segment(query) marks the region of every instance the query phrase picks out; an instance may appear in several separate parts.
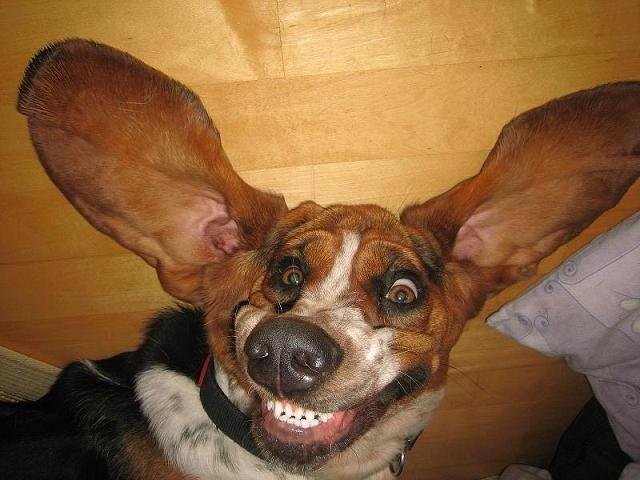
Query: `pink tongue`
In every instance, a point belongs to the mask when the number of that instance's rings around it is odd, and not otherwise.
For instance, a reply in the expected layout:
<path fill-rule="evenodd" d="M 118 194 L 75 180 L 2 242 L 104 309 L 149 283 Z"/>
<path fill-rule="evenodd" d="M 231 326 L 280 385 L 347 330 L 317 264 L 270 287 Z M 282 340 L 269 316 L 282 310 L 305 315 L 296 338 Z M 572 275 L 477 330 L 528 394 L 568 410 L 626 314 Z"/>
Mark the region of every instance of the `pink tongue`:
<path fill-rule="evenodd" d="M 354 417 L 354 412 L 349 410 L 334 412 L 332 418 L 314 427 L 307 428 L 299 427 L 289 423 L 278 420 L 273 416 L 273 412 L 269 411 L 266 406 L 266 402 L 262 401 L 262 416 L 264 429 L 271 435 L 284 442 L 308 444 L 319 443 L 326 444 L 333 443 L 341 439 L 348 431 Z"/>

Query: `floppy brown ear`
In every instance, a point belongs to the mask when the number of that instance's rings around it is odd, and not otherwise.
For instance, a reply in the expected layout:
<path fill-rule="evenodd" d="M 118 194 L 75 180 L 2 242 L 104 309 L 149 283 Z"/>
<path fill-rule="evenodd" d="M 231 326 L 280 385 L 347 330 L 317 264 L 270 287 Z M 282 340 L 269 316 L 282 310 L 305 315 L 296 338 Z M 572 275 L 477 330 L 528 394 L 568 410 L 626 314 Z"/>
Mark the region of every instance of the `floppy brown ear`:
<path fill-rule="evenodd" d="M 606 85 L 568 95 L 522 114 L 505 126 L 479 173 L 445 193 L 422 204 L 406 208 L 400 217 L 404 223 L 435 236 L 444 253 L 445 261 L 463 263 L 463 268 L 478 269 L 485 294 L 495 292 L 535 272 L 539 261 L 581 231 L 603 212 L 615 205 L 640 174 L 640 82 L 626 82 Z"/>
<path fill-rule="evenodd" d="M 19 92 L 18 110 L 27 116 L 32 140 L 42 164 L 51 178 L 69 200 L 91 224 L 140 256 L 155 268 L 164 289 L 180 299 L 197 303 L 200 272 L 207 263 L 222 261 L 239 249 L 257 248 L 272 225 L 286 209 L 283 199 L 254 189 L 241 180 L 232 168 L 222 148 L 218 132 L 197 96 L 184 86 L 127 54 L 107 46 L 83 40 L 69 40 L 49 46 L 37 54 L 28 67 Z"/>

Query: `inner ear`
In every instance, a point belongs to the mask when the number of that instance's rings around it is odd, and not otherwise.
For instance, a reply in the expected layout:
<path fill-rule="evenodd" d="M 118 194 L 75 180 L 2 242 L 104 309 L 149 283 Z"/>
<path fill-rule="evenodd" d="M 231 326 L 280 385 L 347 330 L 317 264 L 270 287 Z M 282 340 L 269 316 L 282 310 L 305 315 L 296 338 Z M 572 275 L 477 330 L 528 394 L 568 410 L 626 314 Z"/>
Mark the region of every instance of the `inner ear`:
<path fill-rule="evenodd" d="M 207 215 L 200 220 L 198 234 L 201 234 L 208 242 L 214 252 L 221 252 L 213 261 L 219 261 L 223 259 L 225 255 L 231 255 L 236 252 L 240 245 L 238 227 L 235 221 L 231 219 L 224 203 L 214 201 L 209 203 L 208 207 L 209 211 Z"/>

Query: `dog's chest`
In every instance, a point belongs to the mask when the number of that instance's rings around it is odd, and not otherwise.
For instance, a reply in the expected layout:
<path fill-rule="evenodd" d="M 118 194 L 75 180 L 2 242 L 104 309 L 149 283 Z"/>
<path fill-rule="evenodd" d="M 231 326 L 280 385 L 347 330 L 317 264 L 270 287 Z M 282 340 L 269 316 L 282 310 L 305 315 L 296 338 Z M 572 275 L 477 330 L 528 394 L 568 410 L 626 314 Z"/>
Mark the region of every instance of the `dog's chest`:
<path fill-rule="evenodd" d="M 287 480 L 299 479 L 303 477 L 273 471 L 267 463 L 250 454 L 219 430 L 211 421 L 201 405 L 198 386 L 188 377 L 159 366 L 146 370 L 138 375 L 136 382 L 136 394 L 140 402 L 141 408 L 149 423 L 152 432 L 165 456 L 183 472 L 199 479 L 249 479 L 253 478 Z"/>

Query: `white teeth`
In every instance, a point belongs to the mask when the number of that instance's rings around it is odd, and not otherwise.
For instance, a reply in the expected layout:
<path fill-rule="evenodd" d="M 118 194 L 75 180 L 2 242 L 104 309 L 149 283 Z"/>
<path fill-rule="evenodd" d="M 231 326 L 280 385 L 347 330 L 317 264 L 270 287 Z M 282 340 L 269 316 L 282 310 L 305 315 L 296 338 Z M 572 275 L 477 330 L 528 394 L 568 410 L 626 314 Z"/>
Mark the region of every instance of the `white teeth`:
<path fill-rule="evenodd" d="M 321 413 L 319 416 L 319 420 L 322 422 L 326 422 L 332 418 L 333 417 L 333 413 Z"/>
<path fill-rule="evenodd" d="M 268 400 L 266 404 L 267 408 L 277 420 L 303 428 L 312 428 L 327 421 L 333 417 L 333 413 L 321 413 L 290 404 L 289 402 L 273 401 Z"/>
<path fill-rule="evenodd" d="M 273 402 L 269 401 L 268 403 L 267 401 L 267 408 L 272 411 L 274 417 L 278 419 L 283 413 L 284 415 L 284 406 L 282 402 L 278 401 Z"/>

